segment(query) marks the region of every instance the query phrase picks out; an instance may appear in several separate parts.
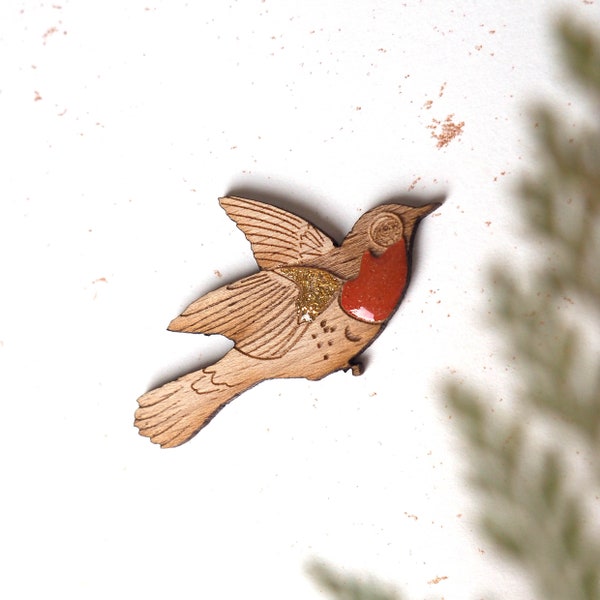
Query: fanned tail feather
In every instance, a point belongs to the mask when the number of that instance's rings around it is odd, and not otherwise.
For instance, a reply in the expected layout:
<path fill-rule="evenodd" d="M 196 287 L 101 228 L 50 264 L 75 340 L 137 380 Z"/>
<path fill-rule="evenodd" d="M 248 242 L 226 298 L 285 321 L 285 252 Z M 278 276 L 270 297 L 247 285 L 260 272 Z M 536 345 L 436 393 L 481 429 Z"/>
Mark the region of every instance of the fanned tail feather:
<path fill-rule="evenodd" d="M 229 385 L 224 383 L 215 383 L 214 378 L 214 366 L 203 370 L 196 371 L 148 392 L 138 399 L 139 406 L 135 414 L 135 424 L 140 434 L 149 437 L 151 441 L 164 448 L 178 446 L 189 440 L 213 418 L 219 410 L 249 386 L 240 384 Z"/>

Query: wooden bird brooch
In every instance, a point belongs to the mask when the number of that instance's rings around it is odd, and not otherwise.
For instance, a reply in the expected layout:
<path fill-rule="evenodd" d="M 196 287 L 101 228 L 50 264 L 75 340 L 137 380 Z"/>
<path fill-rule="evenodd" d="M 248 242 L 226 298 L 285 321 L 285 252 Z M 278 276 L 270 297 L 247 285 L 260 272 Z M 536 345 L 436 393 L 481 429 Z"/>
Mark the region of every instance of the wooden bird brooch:
<path fill-rule="evenodd" d="M 301 377 L 316 381 L 338 370 L 351 370 L 356 376 L 362 372 L 357 357 L 377 336 L 398 307 L 405 293 L 410 275 L 412 241 L 420 220 L 441 205 L 434 202 L 417 208 L 399 204 L 384 204 L 362 215 L 339 247 L 320 230 L 300 217 L 270 205 L 238 197 L 224 197 L 219 200 L 222 207 L 247 237 L 260 269 L 257 273 L 208 293 L 191 304 L 167 328 L 172 331 L 224 335 L 235 342 L 234 347 L 215 364 L 182 377 L 140 396 L 134 422 L 140 433 L 163 447 L 174 447 L 186 442 L 211 420 L 221 408 L 247 389 L 266 379 Z"/>

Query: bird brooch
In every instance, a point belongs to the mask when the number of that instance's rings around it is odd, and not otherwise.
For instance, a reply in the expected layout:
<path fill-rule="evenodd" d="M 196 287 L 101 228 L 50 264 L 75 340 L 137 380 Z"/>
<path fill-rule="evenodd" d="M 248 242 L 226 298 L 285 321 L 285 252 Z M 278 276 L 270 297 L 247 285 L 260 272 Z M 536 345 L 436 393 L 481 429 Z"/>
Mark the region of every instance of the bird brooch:
<path fill-rule="evenodd" d="M 175 447 L 187 441 L 209 422 L 221 408 L 247 389 L 266 379 L 299 377 L 318 380 L 338 370 L 350 370 L 357 376 L 363 371 L 358 357 L 376 338 L 398 307 L 405 293 L 410 278 L 412 242 L 420 220 L 440 206 L 438 202 L 415 207 L 398 204 L 385 204 L 368 211 L 360 218 L 339 246 L 318 228 L 294 214 L 264 203 L 238 197 L 224 197 L 219 200 L 221 206 L 247 237 L 259 267 L 259 272 L 208 293 L 192 303 L 167 328 L 172 331 L 223 335 L 234 341 L 235 346 L 214 364 L 147 392 L 138 399 L 135 424 L 141 434 L 163 447 Z"/>

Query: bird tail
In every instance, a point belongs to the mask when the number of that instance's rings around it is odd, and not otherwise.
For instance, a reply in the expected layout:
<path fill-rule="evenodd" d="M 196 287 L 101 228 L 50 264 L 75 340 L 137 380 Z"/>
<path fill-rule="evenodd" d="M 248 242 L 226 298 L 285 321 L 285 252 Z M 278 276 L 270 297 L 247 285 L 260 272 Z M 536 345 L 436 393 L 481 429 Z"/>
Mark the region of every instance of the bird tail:
<path fill-rule="evenodd" d="M 239 371 L 233 373 L 231 361 L 226 356 L 212 366 L 188 374 L 176 380 L 150 391 L 138 398 L 139 407 L 135 414 L 135 425 L 139 430 L 140 435 L 148 436 L 151 441 L 164 448 L 178 446 L 189 440 L 213 418 L 219 410 L 241 393 L 259 381 L 255 380 L 239 380 Z"/>

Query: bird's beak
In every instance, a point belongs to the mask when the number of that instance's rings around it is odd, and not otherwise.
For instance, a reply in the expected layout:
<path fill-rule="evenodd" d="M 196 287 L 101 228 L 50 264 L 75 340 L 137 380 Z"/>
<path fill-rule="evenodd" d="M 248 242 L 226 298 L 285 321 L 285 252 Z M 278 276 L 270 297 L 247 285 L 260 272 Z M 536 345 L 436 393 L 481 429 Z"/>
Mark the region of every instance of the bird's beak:
<path fill-rule="evenodd" d="M 419 217 L 426 217 L 430 213 L 439 208 L 443 204 L 440 202 L 431 202 L 428 204 L 426 204 L 416 209 Z"/>
<path fill-rule="evenodd" d="M 412 208 L 410 214 L 415 221 L 423 218 L 429 214 L 436 210 L 441 206 L 441 202 L 432 202 L 434 203 L 429 203 L 419 207 Z"/>

